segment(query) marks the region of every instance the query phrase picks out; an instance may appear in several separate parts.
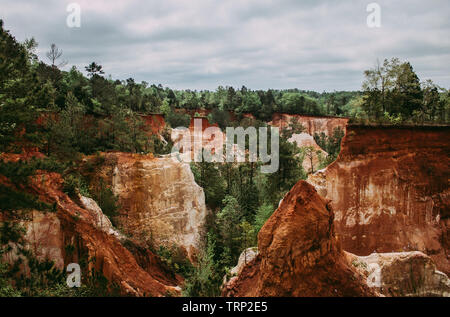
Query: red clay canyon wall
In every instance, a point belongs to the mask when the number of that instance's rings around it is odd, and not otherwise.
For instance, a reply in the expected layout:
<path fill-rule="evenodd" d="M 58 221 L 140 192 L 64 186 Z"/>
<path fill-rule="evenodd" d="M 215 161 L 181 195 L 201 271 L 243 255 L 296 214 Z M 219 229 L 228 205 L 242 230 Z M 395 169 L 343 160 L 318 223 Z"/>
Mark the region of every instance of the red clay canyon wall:
<path fill-rule="evenodd" d="M 289 126 L 292 120 L 303 125 L 304 129 L 305 129 L 303 133 L 293 135 L 289 140 L 291 142 L 296 142 L 299 147 L 311 146 L 322 153 L 322 157 L 325 158 L 328 154 L 317 145 L 314 138 L 313 139 L 315 133 L 320 134 L 322 132 L 329 136 L 333 135 L 333 131 L 337 128 L 341 128 L 344 132 L 348 121 L 348 118 L 332 117 L 306 116 L 304 115 L 293 115 L 281 113 L 274 113 L 271 121 L 269 124 L 280 128 L 281 130 Z M 304 158 L 302 165 L 304 170 L 307 172 L 311 172 L 311 164 L 313 166 L 313 170 L 317 170 L 319 166 L 320 162 L 318 155 L 313 152 L 313 160 L 312 164 L 309 159 Z"/>
<path fill-rule="evenodd" d="M 349 262 L 334 234 L 333 212 L 325 199 L 319 196 L 313 186 L 304 181 L 299 181 L 283 199 L 279 207 L 264 225 L 258 236 L 258 244 L 259 254 L 243 268 L 239 275 L 231 279 L 224 287 L 223 296 L 372 296 L 376 294 L 369 289 L 364 279 Z"/>
<path fill-rule="evenodd" d="M 26 228 L 25 240 L 27 248 L 32 251 L 38 260 L 52 260 L 57 268 L 64 270 L 69 263 L 86 263 L 87 267 L 82 267 L 84 275 L 94 269 L 104 275 L 110 282 L 114 282 L 119 286 L 121 294 L 136 296 L 165 296 L 169 294 L 175 295 L 180 294 L 180 289 L 176 286 L 181 283 L 180 277 L 173 274 L 165 267 L 157 256 L 146 250 L 146 254 L 137 256 L 124 245 L 136 246 L 133 242 L 127 239 L 115 230 L 94 201 L 85 197 L 81 197 L 78 203 L 62 192 L 63 180 L 58 173 L 39 172 L 31 180 L 29 191 L 39 196 L 40 200 L 50 204 L 55 204 L 57 210 L 53 212 L 30 211 L 30 217 L 19 222 Z M 18 256 L 12 252 L 5 255 L 6 259 L 12 262 Z M 9 220 L 6 214 L 0 213 L 0 222 Z M 23 268 L 25 274 L 27 269 Z"/>
<path fill-rule="evenodd" d="M 450 195 L 449 185 L 450 171 L 450 127 L 367 127 L 349 126 L 343 141 L 340 155 L 336 161 L 323 171 L 310 176 L 308 181 L 315 185 L 321 195 L 331 200 L 331 204 L 336 214 L 335 224 L 337 233 L 344 249 L 358 255 L 367 255 L 373 252 L 423 251 L 433 259 L 438 269 L 448 274 L 450 270 L 449 255 Z"/>
<path fill-rule="evenodd" d="M 145 155 L 115 152 L 103 154 L 104 161 L 95 173 L 95 179 L 102 179 L 110 186 L 117 197 L 120 208 L 117 220 L 123 232 L 140 241 L 153 244 L 157 248 L 161 246 L 171 247 L 176 246 L 181 248 L 189 258 L 193 259 L 198 249 L 207 213 L 203 189 L 196 184 L 192 173 L 189 164 L 178 161 L 169 157 L 156 158 L 151 155 Z M 86 159 L 88 161 L 96 158 L 94 156 Z"/>
<path fill-rule="evenodd" d="M 164 115 L 160 114 L 150 114 L 148 115 L 142 115 L 140 116 L 146 126 L 148 127 L 148 131 L 152 134 L 159 134 L 162 132 L 166 125 L 164 118 Z"/>
<path fill-rule="evenodd" d="M 271 122 L 269 122 L 270 125 L 280 127 L 278 128 L 282 129 L 288 126 L 292 119 L 297 120 L 297 122 L 302 124 L 305 129 L 305 133 L 307 133 L 313 137 L 315 133 L 319 133 L 323 132 L 329 136 L 332 135 L 334 129 L 338 127 L 345 131 L 348 120 L 347 118 L 333 117 L 306 116 L 304 115 L 293 115 L 281 113 L 274 113 Z"/>

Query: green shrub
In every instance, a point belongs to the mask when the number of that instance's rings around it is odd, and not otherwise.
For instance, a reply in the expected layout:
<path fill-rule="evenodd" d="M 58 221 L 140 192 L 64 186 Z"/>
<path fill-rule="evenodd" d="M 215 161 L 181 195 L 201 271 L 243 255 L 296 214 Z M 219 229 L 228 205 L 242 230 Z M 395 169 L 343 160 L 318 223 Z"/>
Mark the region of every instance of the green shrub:
<path fill-rule="evenodd" d="M 272 214 L 273 214 L 274 210 L 273 206 L 269 204 L 264 204 L 259 207 L 257 212 L 255 216 L 254 227 L 254 229 L 256 233 L 257 234 L 268 219 Z"/>
<path fill-rule="evenodd" d="M 55 211 L 55 205 L 51 205 L 41 201 L 36 197 L 30 194 L 10 188 L 10 187 L 0 184 L 0 211 L 6 211 L 29 210 L 33 209 L 45 211 Z"/>
<path fill-rule="evenodd" d="M 189 260 L 179 247 L 173 246 L 169 248 L 165 246 L 160 246 L 155 253 L 160 256 L 163 262 L 170 268 L 175 272 L 185 277 L 189 276 L 192 272 L 194 268 Z"/>
<path fill-rule="evenodd" d="M 78 174 L 69 174 L 64 177 L 64 180 L 63 191 L 69 195 L 69 197 L 74 198 L 79 194 L 86 197 L 90 197 L 89 189 L 86 183 L 82 177 Z"/>
<path fill-rule="evenodd" d="M 192 297 L 203 297 L 220 296 L 220 286 L 226 270 L 219 268 L 217 264 L 214 260 L 215 248 L 215 244 L 211 234 L 208 234 L 207 245 L 205 249 L 201 251 L 198 257 L 198 262 L 191 273 L 185 281 L 183 292 L 183 296 Z"/>
<path fill-rule="evenodd" d="M 175 112 L 171 112 L 167 114 L 165 118 L 172 128 L 183 127 L 189 127 L 191 120 L 191 119 L 190 115 Z"/>

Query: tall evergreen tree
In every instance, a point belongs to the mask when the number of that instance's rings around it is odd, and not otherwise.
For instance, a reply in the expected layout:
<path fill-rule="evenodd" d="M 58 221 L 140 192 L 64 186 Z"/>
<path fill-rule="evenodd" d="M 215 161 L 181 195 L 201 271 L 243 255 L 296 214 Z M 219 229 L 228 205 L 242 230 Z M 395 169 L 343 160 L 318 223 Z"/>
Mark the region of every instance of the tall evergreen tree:
<path fill-rule="evenodd" d="M 28 52 L 24 46 L 17 42 L 15 38 L 8 31 L 3 28 L 3 21 L 0 19 L 0 127 L 0 151 L 19 151 L 24 147 L 28 146 L 39 145 L 38 128 L 37 121 L 40 111 L 50 102 L 49 97 L 48 86 L 42 84 L 39 80 L 35 72 L 31 70 Z"/>

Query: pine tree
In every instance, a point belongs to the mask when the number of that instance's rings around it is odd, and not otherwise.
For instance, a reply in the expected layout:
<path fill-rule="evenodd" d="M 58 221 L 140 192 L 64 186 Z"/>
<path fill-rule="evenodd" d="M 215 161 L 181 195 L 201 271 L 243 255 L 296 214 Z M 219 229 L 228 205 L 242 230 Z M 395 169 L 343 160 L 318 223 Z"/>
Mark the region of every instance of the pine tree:
<path fill-rule="evenodd" d="M 48 102 L 46 88 L 39 81 L 35 73 L 31 70 L 29 60 L 29 55 L 25 47 L 18 43 L 14 37 L 7 31 L 3 27 L 3 21 L 0 19 L 0 119 L 0 151 L 19 151 L 24 147 L 39 145 L 39 132 L 37 122 L 39 111 Z"/>
<path fill-rule="evenodd" d="M 241 209 L 236 199 L 232 196 L 225 196 L 223 203 L 224 207 L 217 215 L 216 222 L 220 237 L 220 243 L 223 248 L 223 264 L 226 266 L 234 266 L 239 256 L 241 250 L 240 241 L 242 230 L 239 225 L 241 221 L 242 217 Z"/>

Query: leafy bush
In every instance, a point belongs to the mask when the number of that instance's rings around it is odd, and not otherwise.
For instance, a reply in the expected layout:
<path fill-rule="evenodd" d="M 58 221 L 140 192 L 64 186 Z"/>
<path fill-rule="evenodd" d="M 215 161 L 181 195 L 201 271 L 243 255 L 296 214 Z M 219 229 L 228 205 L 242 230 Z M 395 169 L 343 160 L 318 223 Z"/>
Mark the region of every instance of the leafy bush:
<path fill-rule="evenodd" d="M 88 186 L 82 177 L 78 174 L 69 174 L 64 177 L 64 180 L 63 191 L 69 195 L 69 197 L 75 198 L 79 194 L 86 197 L 90 197 L 89 189 Z"/>
<path fill-rule="evenodd" d="M 16 162 L 8 162 L 0 161 L 0 174 L 5 176 L 12 182 L 17 185 L 23 184 L 27 184 L 29 181 L 29 176 L 33 175 L 36 170 L 36 166 L 29 161 L 20 160 Z"/>
<path fill-rule="evenodd" d="M 19 185 L 28 184 L 29 180 L 29 177 L 35 174 L 36 170 L 45 170 L 45 171 L 62 173 L 65 169 L 65 165 L 53 158 L 45 158 L 41 159 L 33 158 L 29 160 L 8 161 L 0 160 L 0 174 L 6 177 L 15 184 Z"/>
<path fill-rule="evenodd" d="M 160 246 L 155 253 L 160 256 L 164 263 L 175 272 L 185 277 L 189 276 L 193 272 L 193 267 L 190 261 L 186 257 L 186 255 L 182 252 L 180 248 L 176 246 L 169 248 L 165 246 Z"/>
<path fill-rule="evenodd" d="M 332 157 L 335 159 L 339 153 L 342 139 L 345 134 L 342 128 L 338 127 L 333 130 L 332 136 L 328 136 L 323 132 L 319 134 L 317 133 L 314 134 L 314 139 L 319 146 Z"/>
<path fill-rule="evenodd" d="M 169 123 L 171 127 L 175 128 L 180 127 L 189 127 L 191 119 L 190 115 L 186 114 L 178 113 L 174 112 L 170 112 L 165 118 L 168 123 Z"/>

